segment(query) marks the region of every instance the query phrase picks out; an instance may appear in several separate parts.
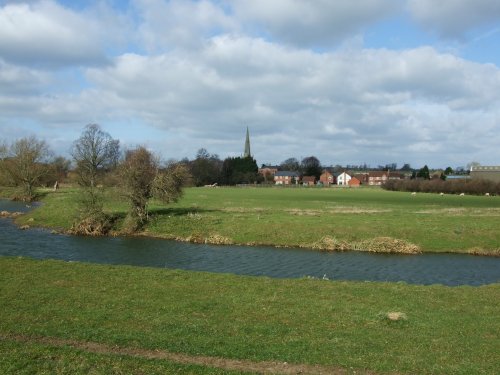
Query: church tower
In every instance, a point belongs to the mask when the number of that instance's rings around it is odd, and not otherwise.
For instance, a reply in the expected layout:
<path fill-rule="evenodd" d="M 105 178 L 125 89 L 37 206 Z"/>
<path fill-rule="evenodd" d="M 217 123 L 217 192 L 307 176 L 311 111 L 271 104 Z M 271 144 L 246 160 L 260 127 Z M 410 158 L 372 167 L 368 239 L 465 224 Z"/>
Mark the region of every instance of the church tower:
<path fill-rule="evenodd" d="M 250 145 L 249 130 L 247 126 L 246 137 L 245 146 L 244 150 L 244 154 L 243 156 L 244 158 L 251 157 Z"/>

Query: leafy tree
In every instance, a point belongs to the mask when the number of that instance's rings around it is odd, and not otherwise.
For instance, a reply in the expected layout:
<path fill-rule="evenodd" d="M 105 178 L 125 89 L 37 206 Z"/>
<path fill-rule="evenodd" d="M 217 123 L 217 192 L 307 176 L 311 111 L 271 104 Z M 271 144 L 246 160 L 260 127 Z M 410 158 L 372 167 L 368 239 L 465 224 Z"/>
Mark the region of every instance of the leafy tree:
<path fill-rule="evenodd" d="M 444 172 L 444 175 L 450 175 L 454 173 L 453 169 L 450 166 L 446 168 Z"/>
<path fill-rule="evenodd" d="M 123 186 L 125 195 L 130 204 L 129 214 L 130 220 L 133 224 L 133 230 L 147 221 L 147 205 L 148 201 L 152 196 L 154 180 L 157 174 L 158 164 L 152 154 L 142 146 L 134 150 L 127 151 L 123 162 L 120 167 L 119 172 Z"/>
<path fill-rule="evenodd" d="M 258 167 L 256 162 L 253 157 L 237 157 L 233 158 L 226 158 L 223 163 L 222 168 L 222 183 L 230 185 L 248 183 L 253 183 L 259 181 L 262 177 L 258 173 Z"/>
<path fill-rule="evenodd" d="M 202 148 L 197 151 L 196 159 L 189 163 L 190 169 L 194 184 L 197 186 L 201 186 L 205 185 L 212 184 L 219 181 L 221 173 L 222 166 L 222 162 L 216 154 L 209 155 L 206 149 Z"/>
<path fill-rule="evenodd" d="M 153 196 L 166 204 L 175 202 L 182 196 L 183 192 L 182 188 L 186 183 L 190 176 L 188 169 L 183 163 L 171 163 L 164 168 L 159 170 L 153 184 Z"/>
<path fill-rule="evenodd" d="M 322 172 L 322 170 L 320 162 L 315 156 L 310 156 L 305 158 L 304 158 L 301 163 L 301 170 L 304 175 L 309 176 L 314 176 L 317 178 L 319 178 Z"/>
<path fill-rule="evenodd" d="M 188 173 L 186 166 L 181 163 L 172 164 L 163 170 L 160 170 L 158 161 L 153 154 L 143 147 L 138 147 L 137 149 L 128 151 L 119 169 L 119 174 L 121 178 L 125 195 L 129 202 L 130 206 L 125 227 L 129 231 L 136 231 L 146 223 L 148 219 L 148 215 L 147 206 L 150 199 L 156 197 L 166 204 L 177 200 L 182 194 L 182 187 L 187 179 Z"/>
<path fill-rule="evenodd" d="M 430 174 L 429 169 L 427 165 L 423 165 L 425 166 L 423 167 L 416 173 L 416 177 L 425 179 L 429 180 L 430 178 Z"/>
<path fill-rule="evenodd" d="M 412 169 L 410 165 L 411 164 L 405 163 L 401 168 L 400 170 L 403 171 L 408 172 L 412 171 Z"/>
<path fill-rule="evenodd" d="M 35 199 L 35 188 L 41 184 L 42 178 L 48 174 L 50 169 L 49 163 L 52 155 L 47 144 L 42 141 L 33 136 L 16 140 L 8 150 L 7 157 L 2 163 L 3 167 L 15 185 L 21 187 L 21 194 L 20 198 L 25 201 L 31 201 Z"/>
<path fill-rule="evenodd" d="M 285 171 L 293 171 L 297 172 L 300 170 L 300 166 L 299 161 L 295 158 L 288 158 L 280 164 L 279 169 Z"/>

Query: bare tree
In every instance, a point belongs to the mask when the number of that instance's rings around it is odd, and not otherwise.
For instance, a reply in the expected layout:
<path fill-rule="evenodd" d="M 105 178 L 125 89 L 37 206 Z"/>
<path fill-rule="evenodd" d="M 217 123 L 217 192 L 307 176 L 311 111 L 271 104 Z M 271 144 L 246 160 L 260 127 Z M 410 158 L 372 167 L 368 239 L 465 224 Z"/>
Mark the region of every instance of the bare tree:
<path fill-rule="evenodd" d="M 102 211 L 102 205 L 99 200 L 99 194 L 97 188 L 105 173 L 117 166 L 119 155 L 119 141 L 114 139 L 106 132 L 102 131 L 99 125 L 95 124 L 89 124 L 85 128 L 80 138 L 73 143 L 71 154 L 76 164 L 76 171 L 80 186 L 85 187 L 85 196 L 83 202 L 84 209 L 89 213 Z"/>
<path fill-rule="evenodd" d="M 50 160 L 52 155 L 47 144 L 33 136 L 25 138 L 19 139 L 12 144 L 8 150 L 7 157 L 2 163 L 3 167 L 14 183 L 16 185 L 21 187 L 21 194 L 20 198 L 25 201 L 31 201 L 35 199 L 35 189 L 40 183 L 43 177 L 49 173 L 50 167 Z"/>
<path fill-rule="evenodd" d="M 105 132 L 96 124 L 90 124 L 85 127 L 79 139 L 74 142 L 71 150 L 71 154 L 76 165 L 76 170 L 79 185 L 83 187 L 83 193 L 81 197 L 81 206 L 82 210 L 80 218 L 78 222 L 74 223 L 70 231 L 75 234 L 90 235 L 102 235 L 107 233 L 112 227 L 112 218 L 103 211 L 103 202 L 101 184 L 105 175 L 116 167 L 118 163 L 119 153 L 119 141 L 112 138 L 109 134 Z"/>
<path fill-rule="evenodd" d="M 10 177 L 7 172 L 6 167 L 6 159 L 8 151 L 8 148 L 7 143 L 3 142 L 5 141 L 0 141 L 0 186 L 5 186 L 10 185 Z"/>
<path fill-rule="evenodd" d="M 3 141 L 0 141 L 0 161 L 6 158 L 8 149 L 7 143 Z"/>
<path fill-rule="evenodd" d="M 100 177 L 102 177 L 102 173 L 116 166 L 119 158 L 119 141 L 114 139 L 106 132 L 102 131 L 99 125 L 95 124 L 88 124 L 79 139 L 74 142 L 71 152 L 72 157 L 76 163 L 76 171 L 78 175 L 80 185 L 86 187 L 93 187 L 97 186 Z"/>
<path fill-rule="evenodd" d="M 280 164 L 280 170 L 287 171 L 299 171 L 300 169 L 300 165 L 298 160 L 297 159 L 292 157 L 287 159 Z"/>

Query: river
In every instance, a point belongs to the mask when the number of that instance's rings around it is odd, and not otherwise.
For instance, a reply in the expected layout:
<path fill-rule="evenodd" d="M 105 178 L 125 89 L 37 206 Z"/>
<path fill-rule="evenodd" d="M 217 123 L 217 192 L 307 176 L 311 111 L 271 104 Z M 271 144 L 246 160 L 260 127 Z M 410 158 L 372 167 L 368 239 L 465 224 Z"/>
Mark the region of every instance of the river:
<path fill-rule="evenodd" d="M 284 249 L 268 247 L 226 246 L 204 245 L 141 237 L 101 237 L 95 238 L 53 234 L 46 230 L 40 229 L 19 230 L 10 219 L 0 219 L 0 256 L 20 256 L 41 259 L 54 259 L 109 264 L 155 267 L 283 278 L 297 278 L 304 277 L 327 278 L 331 280 L 348 280 L 405 282 L 413 284 L 441 284 L 450 286 L 465 285 L 475 286 L 500 282 L 500 258 L 474 256 L 462 254 L 424 254 L 416 255 L 378 254 L 359 252 L 330 253 L 299 249 Z M 0 200 L 0 211 L 27 211 L 24 204 Z"/>

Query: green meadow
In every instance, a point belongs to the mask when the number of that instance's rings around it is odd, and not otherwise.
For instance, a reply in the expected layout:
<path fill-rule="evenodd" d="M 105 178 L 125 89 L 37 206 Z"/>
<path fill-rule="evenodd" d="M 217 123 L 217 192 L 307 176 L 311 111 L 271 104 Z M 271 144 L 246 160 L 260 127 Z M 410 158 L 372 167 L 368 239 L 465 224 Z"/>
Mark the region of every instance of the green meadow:
<path fill-rule="evenodd" d="M 500 284 L 477 287 L 418 286 L 401 283 L 356 282 L 336 282 L 314 279 L 275 279 L 123 266 L 96 265 L 57 261 L 46 261 L 0 257 L 0 373 L 30 373 L 234 373 L 234 362 L 239 363 L 238 371 L 279 368 L 279 364 L 290 366 L 306 366 L 302 373 L 371 373 L 456 374 L 494 374 L 500 366 Z M 157 353 L 183 354 L 182 360 L 158 358 Z"/>
<path fill-rule="evenodd" d="M 179 202 L 165 206 L 152 202 L 149 208 L 150 221 L 141 234 L 173 239 L 219 243 L 227 243 L 289 247 L 321 248 L 322 239 L 333 239 L 349 244 L 370 244 L 372 240 L 382 237 L 400 240 L 418 246 L 423 252 L 468 252 L 498 255 L 500 251 L 500 232 L 497 227 L 500 220 L 500 197 L 417 194 L 387 191 L 376 188 L 344 189 L 338 188 L 234 188 L 188 188 Z M 28 215 L 19 219 L 19 223 L 57 228 L 67 230 L 77 217 L 78 209 L 79 189 L 64 188 L 56 192 L 47 191 L 42 199 L 43 205 Z M 115 229 L 118 234 L 128 208 L 116 191 L 110 190 L 105 195 L 105 210 L 116 217 Z"/>

